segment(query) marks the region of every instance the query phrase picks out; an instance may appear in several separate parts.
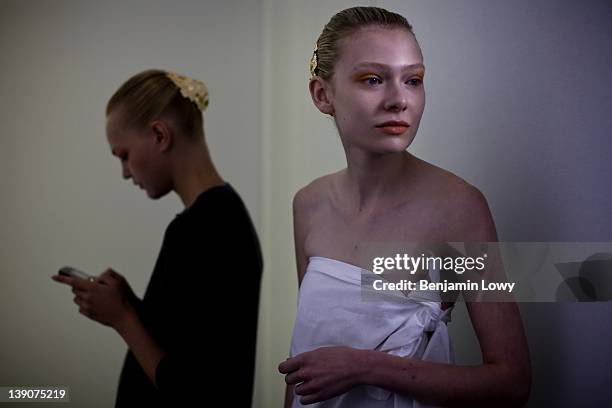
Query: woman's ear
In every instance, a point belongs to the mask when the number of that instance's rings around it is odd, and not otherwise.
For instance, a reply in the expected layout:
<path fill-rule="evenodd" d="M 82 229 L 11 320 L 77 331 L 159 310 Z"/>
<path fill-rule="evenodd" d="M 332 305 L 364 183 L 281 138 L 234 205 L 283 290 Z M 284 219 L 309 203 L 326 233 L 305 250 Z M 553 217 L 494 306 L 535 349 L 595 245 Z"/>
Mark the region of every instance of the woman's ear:
<path fill-rule="evenodd" d="M 329 83 L 318 76 L 315 76 L 310 79 L 309 88 L 312 100 L 315 105 L 322 113 L 331 115 L 333 117 L 334 113 L 333 105 L 331 101 L 331 91 Z"/>
<path fill-rule="evenodd" d="M 171 128 L 169 127 L 167 123 L 161 120 L 156 120 L 150 123 L 150 129 L 155 139 L 156 144 L 161 151 L 165 151 L 171 146 L 173 137 Z"/>

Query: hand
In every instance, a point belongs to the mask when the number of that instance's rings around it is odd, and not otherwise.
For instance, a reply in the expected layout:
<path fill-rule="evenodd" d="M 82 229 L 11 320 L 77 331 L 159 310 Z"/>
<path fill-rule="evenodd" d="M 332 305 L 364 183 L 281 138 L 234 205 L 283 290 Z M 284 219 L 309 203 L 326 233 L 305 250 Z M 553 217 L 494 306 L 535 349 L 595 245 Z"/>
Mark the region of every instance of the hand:
<path fill-rule="evenodd" d="M 86 280 L 76 277 L 57 275 L 52 276 L 52 279 L 58 282 L 66 284 L 72 287 L 72 292 L 76 295 L 74 301 L 79 307 L 79 312 L 93 320 L 116 329 L 135 312 L 133 305 L 138 299 L 123 276 L 111 269 L 107 269 L 103 274 L 91 281 Z"/>
<path fill-rule="evenodd" d="M 361 350 L 348 347 L 323 347 L 312 351 L 303 353 L 288 359 L 278 366 L 278 371 L 286 375 L 285 380 L 287 384 L 298 384 L 295 388 L 295 393 L 302 396 L 299 401 L 303 404 L 309 404 L 329 399 L 346 392 L 360 383 L 361 370 L 364 366 L 361 361 L 363 355 Z"/>

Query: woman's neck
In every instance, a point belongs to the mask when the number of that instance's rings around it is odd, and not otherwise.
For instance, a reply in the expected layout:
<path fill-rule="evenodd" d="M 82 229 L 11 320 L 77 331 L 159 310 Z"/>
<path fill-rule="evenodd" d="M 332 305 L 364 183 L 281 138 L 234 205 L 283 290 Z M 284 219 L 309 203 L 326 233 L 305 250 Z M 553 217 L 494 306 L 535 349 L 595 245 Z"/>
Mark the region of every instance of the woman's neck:
<path fill-rule="evenodd" d="M 343 182 L 346 192 L 350 198 L 351 207 L 354 214 L 371 209 L 390 200 L 398 190 L 401 190 L 411 173 L 409 168 L 415 158 L 405 151 L 399 153 L 375 155 L 361 151 L 347 152 L 347 168 Z"/>
<path fill-rule="evenodd" d="M 210 157 L 206 145 L 203 141 L 202 144 L 188 149 L 181 155 L 180 159 L 177 163 L 173 176 L 174 189 L 186 208 L 190 207 L 201 193 L 213 187 L 223 185 L 224 181 L 217 171 Z"/>

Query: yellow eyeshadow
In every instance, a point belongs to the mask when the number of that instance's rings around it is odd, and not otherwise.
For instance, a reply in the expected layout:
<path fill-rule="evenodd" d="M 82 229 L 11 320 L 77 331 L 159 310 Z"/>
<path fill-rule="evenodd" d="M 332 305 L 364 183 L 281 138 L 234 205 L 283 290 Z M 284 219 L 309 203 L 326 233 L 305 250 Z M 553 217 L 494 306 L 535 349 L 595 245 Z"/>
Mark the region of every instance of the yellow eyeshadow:
<path fill-rule="evenodd" d="M 364 80 L 372 77 L 376 77 L 378 76 L 372 73 L 367 73 L 369 74 L 362 74 L 355 78 L 358 80 Z"/>

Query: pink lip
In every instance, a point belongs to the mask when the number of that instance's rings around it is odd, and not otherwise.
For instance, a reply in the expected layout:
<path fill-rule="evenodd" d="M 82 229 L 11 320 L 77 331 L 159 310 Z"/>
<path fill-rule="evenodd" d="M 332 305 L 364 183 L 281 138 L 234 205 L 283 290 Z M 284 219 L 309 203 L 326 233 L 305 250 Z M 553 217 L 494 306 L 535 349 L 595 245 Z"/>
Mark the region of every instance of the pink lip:
<path fill-rule="evenodd" d="M 376 126 L 379 129 L 384 133 L 391 135 L 400 135 L 404 133 L 408 129 L 410 125 L 405 122 L 401 121 L 388 121 L 383 123 Z"/>
<path fill-rule="evenodd" d="M 407 127 L 411 126 L 406 122 L 402 121 L 389 121 L 376 125 L 376 127 Z"/>

